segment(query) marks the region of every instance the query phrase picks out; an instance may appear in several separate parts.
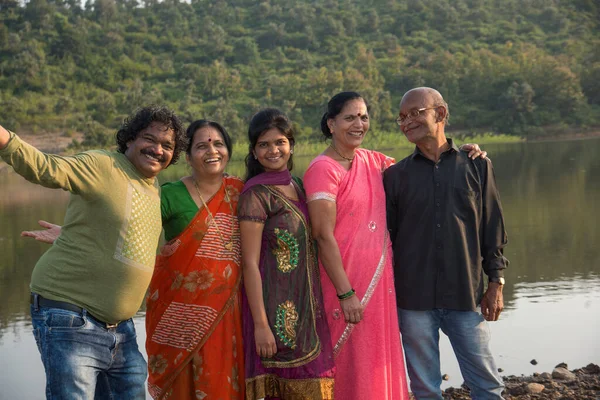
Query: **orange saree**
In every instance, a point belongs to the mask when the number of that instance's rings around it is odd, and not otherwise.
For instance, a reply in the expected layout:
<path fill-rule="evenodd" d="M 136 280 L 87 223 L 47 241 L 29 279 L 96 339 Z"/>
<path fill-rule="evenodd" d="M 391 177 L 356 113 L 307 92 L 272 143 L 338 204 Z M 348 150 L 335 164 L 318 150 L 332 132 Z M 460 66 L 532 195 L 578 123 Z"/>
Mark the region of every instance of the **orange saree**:
<path fill-rule="evenodd" d="M 203 206 L 186 228 L 177 236 L 164 245 L 157 260 L 147 299 L 146 324 L 147 335 L 146 346 L 148 357 L 148 390 L 154 399 L 170 398 L 175 399 L 244 399 L 244 375 L 242 335 L 239 291 L 241 279 L 239 226 L 236 215 L 238 196 L 243 185 L 240 179 L 226 177 L 221 188 L 207 203 L 209 213 Z"/>

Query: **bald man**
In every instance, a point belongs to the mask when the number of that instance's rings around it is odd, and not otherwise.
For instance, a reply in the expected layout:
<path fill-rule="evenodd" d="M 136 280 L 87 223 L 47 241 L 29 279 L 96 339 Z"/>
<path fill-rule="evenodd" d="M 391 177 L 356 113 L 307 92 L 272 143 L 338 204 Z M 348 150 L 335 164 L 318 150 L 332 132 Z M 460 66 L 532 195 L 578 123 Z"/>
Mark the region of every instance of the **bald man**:
<path fill-rule="evenodd" d="M 486 321 L 497 321 L 503 308 L 502 290 L 504 283 L 503 272 L 509 262 L 502 254 L 507 241 L 501 205 L 491 162 L 488 158 L 469 159 L 445 133 L 449 115 L 448 106 L 438 91 L 430 88 L 415 88 L 403 95 L 397 121 L 408 140 L 417 145 L 414 153 L 385 171 L 384 178 L 387 205 L 388 225 L 393 246 L 395 280 L 400 326 L 412 391 L 417 399 L 442 399 L 439 351 L 439 329 L 448 336 L 458 360 L 463 377 L 474 399 L 500 399 L 504 387 L 489 346 L 490 331 Z M 485 290 L 484 273 L 488 282 Z"/>

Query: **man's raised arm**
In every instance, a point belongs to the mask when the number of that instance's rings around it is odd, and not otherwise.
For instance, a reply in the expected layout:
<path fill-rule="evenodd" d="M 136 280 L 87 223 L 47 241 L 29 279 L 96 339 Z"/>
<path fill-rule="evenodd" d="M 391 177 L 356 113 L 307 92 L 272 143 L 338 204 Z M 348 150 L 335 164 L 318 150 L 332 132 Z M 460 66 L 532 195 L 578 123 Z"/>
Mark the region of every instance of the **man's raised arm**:
<path fill-rule="evenodd" d="M 0 126 L 0 149 L 1 149 L 5 148 L 10 140 L 10 134 L 4 127 Z"/>

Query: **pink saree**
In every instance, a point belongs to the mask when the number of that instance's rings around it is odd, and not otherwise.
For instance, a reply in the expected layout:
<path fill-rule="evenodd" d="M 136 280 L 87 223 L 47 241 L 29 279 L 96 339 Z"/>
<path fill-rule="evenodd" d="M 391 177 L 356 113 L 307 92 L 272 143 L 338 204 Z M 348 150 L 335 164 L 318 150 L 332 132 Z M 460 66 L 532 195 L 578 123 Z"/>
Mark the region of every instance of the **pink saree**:
<path fill-rule="evenodd" d="M 335 290 L 322 265 L 320 267 L 325 310 L 334 348 L 336 371 L 335 399 L 408 399 L 408 390 L 398 324 L 395 293 L 393 278 L 391 245 L 386 226 L 385 194 L 382 179 L 382 171 L 393 163 L 392 159 L 380 153 L 359 148 L 350 170 L 346 171 L 339 163 L 324 155 L 317 156 L 309 166 L 304 176 L 304 182 L 308 201 L 323 200 L 336 202 L 337 213 L 334 234 L 338 244 L 346 273 L 365 309 L 363 320 L 355 325 L 346 323 Z"/>

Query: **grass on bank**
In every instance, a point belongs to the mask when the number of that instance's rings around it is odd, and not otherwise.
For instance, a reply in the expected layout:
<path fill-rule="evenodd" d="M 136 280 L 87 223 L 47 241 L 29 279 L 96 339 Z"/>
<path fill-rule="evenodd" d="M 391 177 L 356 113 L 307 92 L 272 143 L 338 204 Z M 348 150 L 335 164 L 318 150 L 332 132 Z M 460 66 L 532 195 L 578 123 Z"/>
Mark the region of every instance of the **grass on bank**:
<path fill-rule="evenodd" d="M 362 147 L 373 150 L 382 151 L 393 149 L 403 149 L 410 150 L 414 149 L 414 144 L 410 143 L 402 133 L 390 132 L 380 132 L 376 134 L 368 133 L 363 142 Z M 488 132 L 474 135 L 461 133 L 454 134 L 448 132 L 448 136 L 454 138 L 458 145 L 466 143 L 476 143 L 481 145 L 490 144 L 523 142 L 525 138 L 504 134 L 496 134 Z M 296 143 L 295 150 L 295 157 L 313 157 L 319 154 L 329 145 L 330 141 L 318 140 L 316 141 L 300 140 Z M 234 143 L 232 161 L 243 161 L 248 152 L 248 142 L 244 140 Z"/>
<path fill-rule="evenodd" d="M 386 154 L 395 156 L 399 160 L 413 151 L 414 145 L 407 140 L 402 133 L 386 133 L 368 134 L 363 142 L 362 147 L 383 152 Z M 319 140 L 311 141 L 301 139 L 296 143 L 294 155 L 295 171 L 304 171 L 312 159 L 319 154 L 329 145 L 330 141 Z M 458 145 L 466 143 L 476 143 L 480 145 L 523 142 L 524 138 L 502 134 L 485 133 L 472 135 L 449 133 L 448 137 L 453 137 Z M 248 141 L 236 141 L 233 146 L 233 156 L 227 168 L 228 173 L 238 176 L 243 176 L 245 171 L 244 160 L 248 152 Z M 159 178 L 161 182 L 176 180 L 192 172 L 182 156 L 178 163 L 161 172 Z M 397 154 L 403 154 L 400 158 Z"/>

